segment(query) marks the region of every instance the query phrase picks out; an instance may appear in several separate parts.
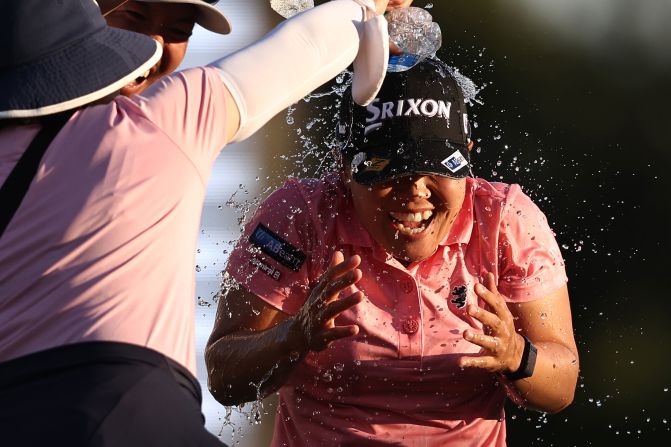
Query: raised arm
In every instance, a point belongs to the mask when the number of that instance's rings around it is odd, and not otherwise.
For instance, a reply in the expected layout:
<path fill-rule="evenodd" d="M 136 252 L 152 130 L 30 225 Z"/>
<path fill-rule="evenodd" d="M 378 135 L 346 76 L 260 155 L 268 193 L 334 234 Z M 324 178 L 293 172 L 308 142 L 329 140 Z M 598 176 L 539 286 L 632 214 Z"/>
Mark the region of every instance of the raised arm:
<path fill-rule="evenodd" d="M 465 368 L 479 368 L 500 374 L 506 385 L 509 397 L 519 405 L 550 413 L 556 413 L 570 404 L 573 400 L 579 369 L 578 353 L 573 334 L 568 292 L 566 285 L 546 297 L 518 304 L 507 304 L 497 290 L 493 275 L 488 273 L 483 284 L 476 285 L 475 291 L 486 304 L 486 309 L 473 305 L 469 306 L 468 313 L 485 325 L 485 333 L 469 329 L 464 332 L 465 339 L 482 347 L 483 351 L 480 356 L 463 356 L 459 365 Z M 535 367 L 531 377 L 514 380 L 505 378 L 520 368 L 524 351 L 525 343 L 524 334 L 537 348 Z"/>
<path fill-rule="evenodd" d="M 335 326 L 334 318 L 343 311 L 359 303 L 362 298 L 361 291 L 339 300 L 337 294 L 362 278 L 358 266 L 361 260 L 357 255 L 344 260 L 342 253 L 336 252 L 328 269 L 313 287 L 305 303 L 296 315 L 290 316 L 278 310 L 244 288 L 232 290 L 219 302 L 215 324 L 206 349 L 205 357 L 208 375 L 208 387 L 215 399 L 224 405 L 236 405 L 263 397 L 279 388 L 286 380 L 293 367 L 310 351 L 319 351 L 326 348 L 331 341 L 358 334 L 358 326 Z"/>
<path fill-rule="evenodd" d="M 381 15 L 387 7 L 388 0 L 335 0 L 309 10 L 284 22 L 261 40 L 233 54 L 210 64 L 220 70 L 228 93 L 229 114 L 226 124 L 228 141 L 239 141 L 249 136 L 280 111 L 334 77 L 354 61 L 353 87 L 359 103 L 365 103 L 373 99 L 384 78 L 388 56 L 388 41 L 386 21 Z"/>

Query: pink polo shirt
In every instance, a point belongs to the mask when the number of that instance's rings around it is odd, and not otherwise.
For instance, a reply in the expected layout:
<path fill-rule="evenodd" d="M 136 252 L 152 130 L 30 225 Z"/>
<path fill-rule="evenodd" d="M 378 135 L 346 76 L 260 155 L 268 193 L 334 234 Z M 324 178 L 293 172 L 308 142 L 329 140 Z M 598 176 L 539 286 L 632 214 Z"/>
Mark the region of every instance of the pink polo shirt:
<path fill-rule="evenodd" d="M 195 257 L 200 215 L 211 167 L 225 143 L 225 89 L 216 68 L 197 68 L 172 75 L 151 88 L 145 97 L 119 98 L 108 104 L 85 108 L 74 115 L 46 151 L 41 166 L 23 202 L 0 241 L 0 362 L 55 346 L 97 340 L 125 342 L 153 348 L 195 371 L 194 314 Z M 39 128 L 34 125 L 0 130 L 0 184 L 4 181 Z"/>
<path fill-rule="evenodd" d="M 509 185 L 468 178 L 466 198 L 451 232 L 430 258 L 405 268 L 374 242 L 357 219 L 346 189 L 335 174 L 320 180 L 290 180 L 263 203 L 230 258 L 227 272 L 266 302 L 288 314 L 294 314 L 306 300 L 309 286 L 326 268 L 333 250 L 342 250 L 346 256 L 360 254 L 363 279 L 346 294 L 362 289 L 366 300 L 337 317 L 336 324 L 359 324 L 359 335 L 338 341 L 322 352 L 309 354 L 280 390 L 280 401 L 272 446 L 361 446 L 365 445 L 444 446 L 504 446 L 506 437 L 504 411 L 505 391 L 494 375 L 474 370 L 462 370 L 456 365 L 459 355 L 477 352 L 479 348 L 461 338 L 466 327 L 482 327 L 465 313 L 466 303 L 476 301 L 473 287 L 478 277 L 488 271 L 495 272 L 501 293 L 514 303 L 543 298 L 567 283 L 562 257 L 545 217 L 517 185 Z"/>

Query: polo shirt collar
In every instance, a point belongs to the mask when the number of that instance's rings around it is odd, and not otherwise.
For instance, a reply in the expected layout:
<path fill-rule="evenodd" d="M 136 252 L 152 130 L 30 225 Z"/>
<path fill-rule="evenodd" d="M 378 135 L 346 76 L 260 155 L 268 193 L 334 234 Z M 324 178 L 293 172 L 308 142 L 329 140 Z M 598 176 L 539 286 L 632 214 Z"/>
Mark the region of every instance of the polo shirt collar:
<path fill-rule="evenodd" d="M 373 239 L 368 232 L 363 226 L 356 213 L 349 189 L 345 185 L 340 182 L 345 192 L 341 197 L 343 197 L 342 206 L 335 207 L 338 211 L 336 222 L 338 238 L 338 244 L 347 245 L 362 247 L 373 247 L 376 245 Z"/>

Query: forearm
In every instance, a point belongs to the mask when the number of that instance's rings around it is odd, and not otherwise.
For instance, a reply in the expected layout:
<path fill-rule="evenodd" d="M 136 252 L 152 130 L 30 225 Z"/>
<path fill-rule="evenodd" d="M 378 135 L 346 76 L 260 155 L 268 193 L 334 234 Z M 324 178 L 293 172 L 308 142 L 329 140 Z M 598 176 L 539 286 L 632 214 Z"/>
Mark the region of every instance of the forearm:
<path fill-rule="evenodd" d="M 282 385 L 293 368 L 299 361 L 305 349 L 301 347 L 292 334 L 292 319 L 286 319 L 270 329 L 256 332 L 243 332 L 226 335 L 208 346 L 205 354 L 208 376 L 208 387 L 215 399 L 224 405 L 235 405 L 255 400 L 273 392 Z"/>
<path fill-rule="evenodd" d="M 531 377 L 514 381 L 504 379 L 509 397 L 517 404 L 523 406 L 550 413 L 555 413 L 565 408 L 573 401 L 577 380 L 579 368 L 578 356 L 567 347 L 559 343 L 546 342 L 533 343 L 537 348 L 537 356 L 535 369 Z"/>
<path fill-rule="evenodd" d="M 223 80 L 234 100 L 240 113 L 240 127 L 230 141 L 240 141 L 251 135 L 277 113 L 334 77 L 352 63 L 359 51 L 362 36 L 366 28 L 366 20 L 372 20 L 370 10 L 351 0 L 339 0 L 322 5 L 284 22 L 261 40 L 244 49 L 211 64 L 221 71 Z"/>

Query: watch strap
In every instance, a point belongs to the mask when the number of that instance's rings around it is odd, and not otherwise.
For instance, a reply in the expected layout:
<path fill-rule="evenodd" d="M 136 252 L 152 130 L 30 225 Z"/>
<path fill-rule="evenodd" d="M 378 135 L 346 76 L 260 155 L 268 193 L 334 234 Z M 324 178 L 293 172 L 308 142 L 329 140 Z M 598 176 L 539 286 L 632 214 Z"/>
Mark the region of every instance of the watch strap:
<path fill-rule="evenodd" d="M 519 368 L 515 372 L 503 374 L 506 378 L 512 381 L 520 380 L 521 379 L 531 377 L 533 374 L 535 367 L 537 355 L 537 349 L 535 346 L 526 336 L 522 335 L 525 341 L 523 353 Z"/>

